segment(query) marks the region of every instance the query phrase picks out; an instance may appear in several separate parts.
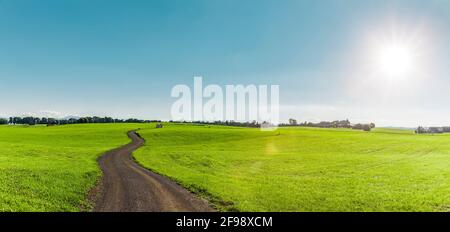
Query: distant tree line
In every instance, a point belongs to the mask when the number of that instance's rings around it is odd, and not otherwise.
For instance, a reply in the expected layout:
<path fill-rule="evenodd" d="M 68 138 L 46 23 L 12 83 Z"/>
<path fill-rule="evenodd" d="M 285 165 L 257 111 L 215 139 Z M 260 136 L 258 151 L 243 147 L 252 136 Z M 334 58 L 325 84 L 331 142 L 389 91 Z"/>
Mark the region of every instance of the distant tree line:
<path fill-rule="evenodd" d="M 111 117 L 99 117 L 95 116 L 93 117 L 86 117 L 76 118 L 62 119 L 50 118 L 42 117 L 44 118 L 34 117 L 10 117 L 8 121 L 8 119 L 0 119 L 0 124 L 11 124 L 16 125 L 14 124 L 36 125 L 40 124 L 49 125 L 57 125 L 74 124 L 97 123 L 141 123 L 162 122 L 158 120 L 144 120 L 131 118 L 129 119 L 115 119 Z"/>
<path fill-rule="evenodd" d="M 415 133 L 420 134 L 424 134 L 428 133 L 432 134 L 437 133 L 449 133 L 450 131 L 450 127 L 425 127 L 419 126 L 415 131 Z"/>
<path fill-rule="evenodd" d="M 289 119 L 289 123 L 285 124 L 281 124 L 278 126 L 293 126 L 308 127 L 329 128 L 346 128 L 358 130 L 371 131 L 371 129 L 375 128 L 375 124 L 374 123 L 362 124 L 360 123 L 356 124 L 352 124 L 348 119 L 344 120 L 326 121 L 322 121 L 318 123 L 308 122 L 307 121 L 299 123 L 294 119 Z"/>
<path fill-rule="evenodd" d="M 206 125 L 216 125 L 229 126 L 242 127 L 259 128 L 264 124 L 268 124 L 265 122 L 260 123 L 256 121 L 246 122 L 238 122 L 230 120 L 231 121 L 226 120 L 228 121 L 172 121 L 171 119 L 170 123 L 188 123 Z"/>

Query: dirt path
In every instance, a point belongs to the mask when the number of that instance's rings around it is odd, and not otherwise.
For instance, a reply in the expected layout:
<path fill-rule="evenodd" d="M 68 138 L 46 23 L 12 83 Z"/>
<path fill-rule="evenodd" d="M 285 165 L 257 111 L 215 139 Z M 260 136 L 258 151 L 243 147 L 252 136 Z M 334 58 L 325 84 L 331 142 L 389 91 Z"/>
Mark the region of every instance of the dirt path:
<path fill-rule="evenodd" d="M 102 156 L 98 161 L 103 173 L 102 182 L 98 189 L 98 197 L 93 212 L 137 212 L 141 211 L 152 212 L 180 212 L 214 211 L 207 202 L 198 198 L 177 184 L 167 178 L 151 172 L 135 163 L 132 157 L 131 153 L 144 144 L 144 140 L 133 131 L 127 134 L 132 140 L 132 142 L 120 148 L 111 151 Z"/>

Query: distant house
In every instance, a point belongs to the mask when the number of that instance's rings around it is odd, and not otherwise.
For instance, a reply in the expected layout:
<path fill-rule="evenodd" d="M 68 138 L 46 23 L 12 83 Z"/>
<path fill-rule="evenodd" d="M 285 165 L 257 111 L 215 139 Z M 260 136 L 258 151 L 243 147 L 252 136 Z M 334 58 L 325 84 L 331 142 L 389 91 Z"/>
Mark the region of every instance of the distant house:
<path fill-rule="evenodd" d="M 289 119 L 289 125 L 294 126 L 298 125 L 297 124 L 297 120 L 295 119 L 291 119 L 293 118 Z"/>
<path fill-rule="evenodd" d="M 156 124 L 156 128 L 163 128 L 163 125 L 161 123 L 157 123 L 159 124 Z"/>
<path fill-rule="evenodd" d="M 335 121 L 336 127 L 341 128 L 351 128 L 351 124 L 349 120 L 348 119 L 346 120 Z"/>

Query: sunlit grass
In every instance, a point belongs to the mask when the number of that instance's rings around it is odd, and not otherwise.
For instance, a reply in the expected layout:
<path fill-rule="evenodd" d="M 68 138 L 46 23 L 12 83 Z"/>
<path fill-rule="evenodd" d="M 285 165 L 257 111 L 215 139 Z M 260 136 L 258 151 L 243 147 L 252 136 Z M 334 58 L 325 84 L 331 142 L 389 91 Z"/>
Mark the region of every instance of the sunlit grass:
<path fill-rule="evenodd" d="M 48 127 L 44 126 L 0 126 L 0 211 L 78 211 L 82 209 L 88 209 L 90 205 L 86 198 L 88 192 L 95 184 L 101 174 L 96 161 L 97 157 L 105 152 L 128 142 L 126 131 L 140 127 L 135 124 L 97 124 L 95 125 L 77 125 Z"/>
<path fill-rule="evenodd" d="M 340 129 L 284 128 L 274 132 L 262 132 L 257 129 L 236 128 L 212 126 L 167 125 L 162 129 L 147 129 L 140 132 L 146 140 L 146 146 L 135 153 L 135 158 L 143 165 L 150 169 L 173 178 L 188 188 L 213 200 L 220 210 L 258 211 L 448 211 L 450 207 L 450 135 L 415 135 L 411 130 L 377 129 L 369 133 L 360 131 Z"/>
<path fill-rule="evenodd" d="M 146 167 L 168 176 L 190 189 L 208 198 L 221 210 L 260 211 L 450 211 L 450 134 L 434 135 L 415 135 L 411 130 L 377 129 L 369 133 L 360 131 L 339 129 L 283 128 L 273 132 L 262 132 L 257 129 L 211 126 L 202 126 L 167 124 L 161 129 L 155 129 L 153 124 L 96 124 L 47 127 L 0 126 L 0 211 L 78 211 L 91 207 L 85 196 L 99 179 L 101 173 L 95 160 L 104 152 L 129 142 L 125 132 L 138 128 L 144 128 L 139 132 L 146 140 L 146 145 L 135 153 L 135 158 Z"/>

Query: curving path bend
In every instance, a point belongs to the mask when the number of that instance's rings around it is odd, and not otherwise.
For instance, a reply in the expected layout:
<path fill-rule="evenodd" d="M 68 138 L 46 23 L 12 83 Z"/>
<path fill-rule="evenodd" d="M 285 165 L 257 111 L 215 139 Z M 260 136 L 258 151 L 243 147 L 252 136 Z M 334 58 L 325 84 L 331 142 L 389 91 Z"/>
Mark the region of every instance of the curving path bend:
<path fill-rule="evenodd" d="M 99 158 L 98 162 L 103 173 L 102 181 L 97 190 L 97 198 L 95 202 L 94 212 L 207 212 L 214 211 L 207 202 L 201 199 L 167 178 L 152 172 L 142 167 L 135 162 L 131 153 L 144 144 L 144 140 L 134 131 L 130 131 L 127 136 L 133 141 L 124 146 L 108 152 Z"/>

